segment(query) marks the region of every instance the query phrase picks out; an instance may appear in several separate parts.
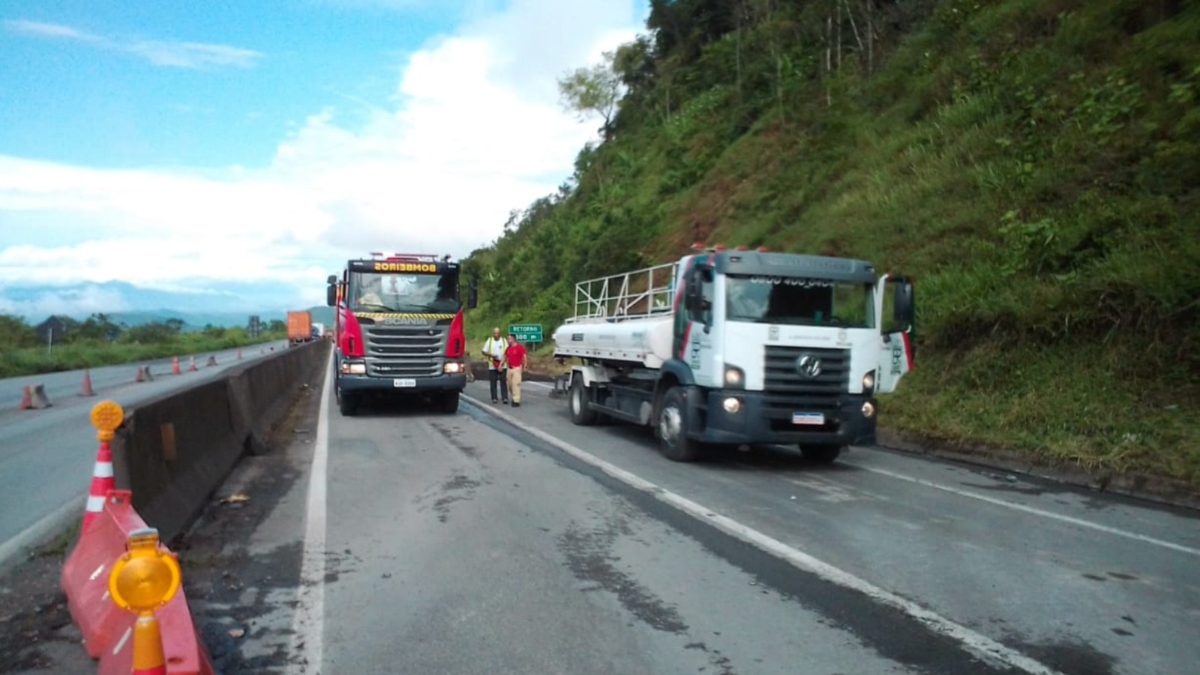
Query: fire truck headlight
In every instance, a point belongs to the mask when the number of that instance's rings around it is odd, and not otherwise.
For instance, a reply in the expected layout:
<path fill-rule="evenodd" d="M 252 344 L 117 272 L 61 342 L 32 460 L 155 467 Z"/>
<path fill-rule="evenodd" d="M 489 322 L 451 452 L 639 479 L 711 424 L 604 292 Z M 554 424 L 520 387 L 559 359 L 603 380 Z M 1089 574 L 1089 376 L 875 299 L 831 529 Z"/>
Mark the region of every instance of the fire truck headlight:
<path fill-rule="evenodd" d="M 444 364 L 444 373 L 449 374 L 458 374 L 465 371 L 464 364 L 457 362 L 448 362 Z"/>
<path fill-rule="evenodd" d="M 360 375 L 366 374 L 366 367 L 365 363 L 343 362 L 341 369 L 343 374 Z"/>

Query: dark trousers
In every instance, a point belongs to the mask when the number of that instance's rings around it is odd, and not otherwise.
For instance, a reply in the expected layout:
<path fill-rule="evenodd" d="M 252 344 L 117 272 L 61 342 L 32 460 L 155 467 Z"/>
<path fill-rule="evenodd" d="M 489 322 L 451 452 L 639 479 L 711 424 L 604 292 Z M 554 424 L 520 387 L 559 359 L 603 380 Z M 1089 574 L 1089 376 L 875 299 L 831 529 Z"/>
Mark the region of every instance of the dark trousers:
<path fill-rule="evenodd" d="M 489 380 L 490 392 L 492 400 L 497 400 L 497 382 L 499 382 L 500 392 L 500 400 L 507 401 L 509 397 L 506 373 L 503 371 L 495 369 L 489 369 Z"/>

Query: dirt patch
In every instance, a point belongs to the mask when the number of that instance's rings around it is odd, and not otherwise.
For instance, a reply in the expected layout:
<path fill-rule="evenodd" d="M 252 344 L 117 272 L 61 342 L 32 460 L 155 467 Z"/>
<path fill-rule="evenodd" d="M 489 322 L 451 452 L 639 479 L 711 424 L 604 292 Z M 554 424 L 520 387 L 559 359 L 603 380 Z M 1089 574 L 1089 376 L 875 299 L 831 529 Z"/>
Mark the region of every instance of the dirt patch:
<path fill-rule="evenodd" d="M 0 580 L 0 675 L 42 671 L 62 674 L 94 672 L 95 667 L 80 644 L 82 636 L 72 622 L 65 595 L 58 585 L 66 551 L 53 545 L 37 551 L 24 562 L 16 566 Z"/>

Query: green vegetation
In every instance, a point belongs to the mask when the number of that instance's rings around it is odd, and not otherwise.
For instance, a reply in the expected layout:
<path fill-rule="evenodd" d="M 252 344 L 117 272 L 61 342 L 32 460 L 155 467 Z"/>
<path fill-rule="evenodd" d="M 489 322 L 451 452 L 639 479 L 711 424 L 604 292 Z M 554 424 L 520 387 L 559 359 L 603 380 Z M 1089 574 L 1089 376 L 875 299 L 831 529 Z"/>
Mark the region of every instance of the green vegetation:
<path fill-rule="evenodd" d="M 81 322 L 60 317 L 66 328 L 61 336 L 54 338 L 52 349 L 42 343 L 34 329 L 18 317 L 0 314 L 0 378 L 21 376 L 111 365 L 137 361 L 242 347 L 286 337 L 286 327 L 281 320 L 272 321 L 257 339 L 250 337 L 245 329 L 208 326 L 197 332 L 183 332 L 184 324 L 176 319 L 130 327 L 115 324 L 104 314 L 96 314 Z"/>
<path fill-rule="evenodd" d="M 918 276 L 919 367 L 883 405 L 883 426 L 966 448 L 990 444 L 1023 450 L 1034 461 L 1077 463 L 1092 470 L 1145 472 L 1200 481 L 1200 426 L 1193 415 L 1200 397 L 1200 122 L 1200 0 L 814 0 L 786 4 L 769 0 L 652 0 L 651 35 L 618 49 L 608 60 L 624 89 L 601 143 L 583 148 L 570 182 L 511 217 L 500 239 L 470 256 L 465 266 L 480 277 L 481 305 L 470 321 L 475 336 L 500 322 L 541 322 L 550 330 L 570 311 L 575 281 L 675 259 L 694 241 L 863 258 L 884 269 Z M 579 70 L 564 79 L 564 99 L 578 110 L 597 112 L 598 88 L 581 86 Z"/>

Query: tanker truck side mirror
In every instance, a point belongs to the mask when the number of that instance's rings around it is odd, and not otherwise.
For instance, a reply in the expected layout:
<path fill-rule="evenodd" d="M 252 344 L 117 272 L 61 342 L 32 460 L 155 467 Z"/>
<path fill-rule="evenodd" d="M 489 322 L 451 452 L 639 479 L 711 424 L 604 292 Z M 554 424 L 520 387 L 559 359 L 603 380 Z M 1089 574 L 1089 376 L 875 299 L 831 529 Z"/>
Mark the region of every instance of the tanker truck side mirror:
<path fill-rule="evenodd" d="M 467 307 L 470 309 L 476 309 L 478 302 L 478 281 L 477 277 L 471 277 L 468 282 L 467 303 Z"/>
<path fill-rule="evenodd" d="M 915 304 L 914 289 L 911 280 L 904 278 L 897 278 L 895 282 L 893 301 L 893 311 L 892 322 L 895 327 L 901 331 L 911 330 L 915 317 Z"/>
<path fill-rule="evenodd" d="M 337 277 L 331 274 L 327 279 L 327 305 L 331 307 L 336 306 L 337 302 Z"/>

